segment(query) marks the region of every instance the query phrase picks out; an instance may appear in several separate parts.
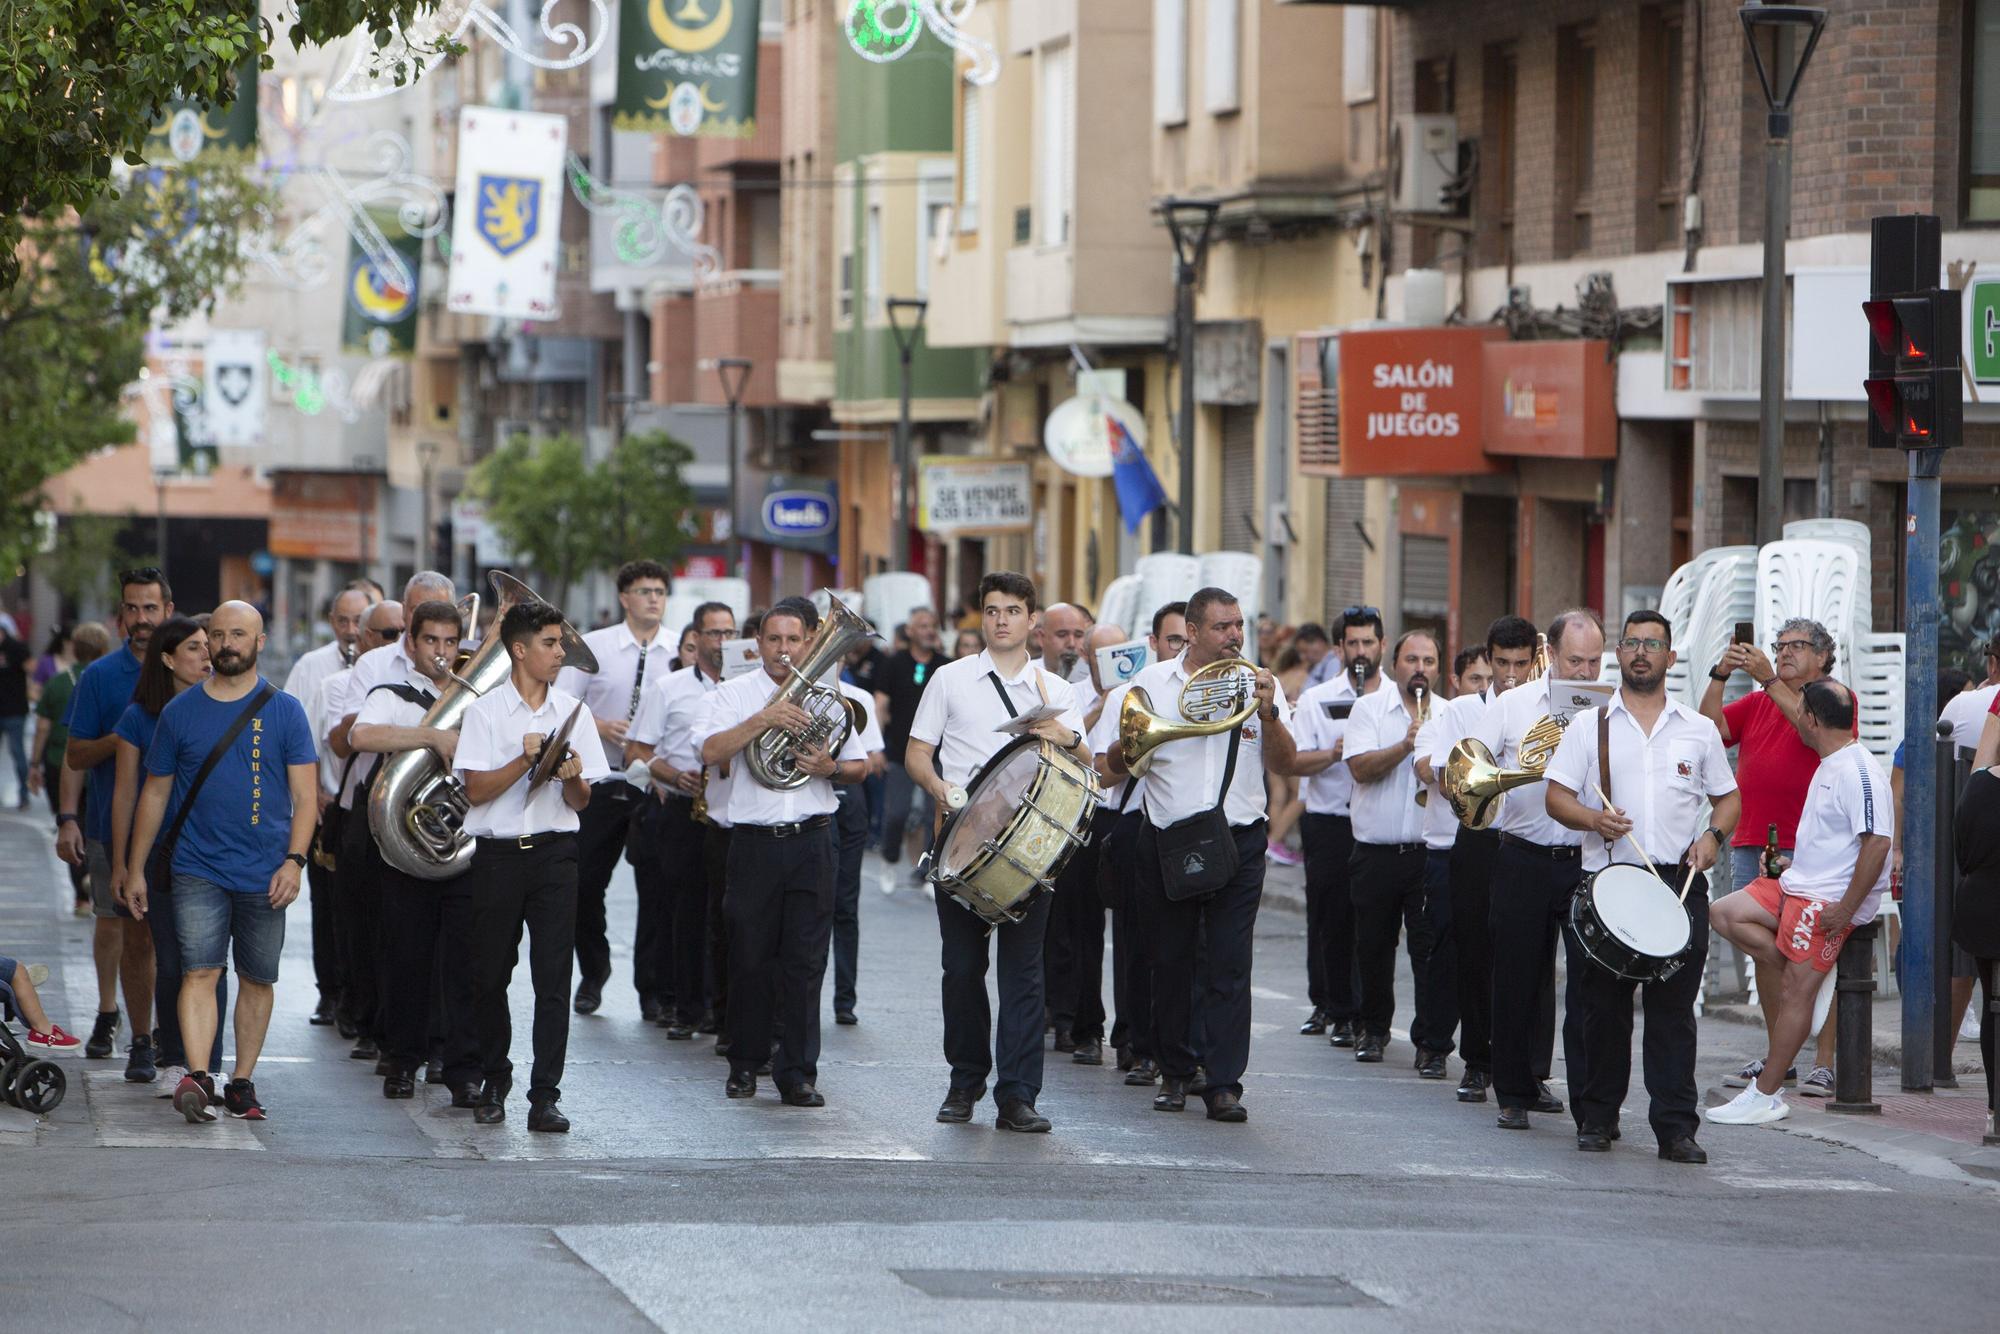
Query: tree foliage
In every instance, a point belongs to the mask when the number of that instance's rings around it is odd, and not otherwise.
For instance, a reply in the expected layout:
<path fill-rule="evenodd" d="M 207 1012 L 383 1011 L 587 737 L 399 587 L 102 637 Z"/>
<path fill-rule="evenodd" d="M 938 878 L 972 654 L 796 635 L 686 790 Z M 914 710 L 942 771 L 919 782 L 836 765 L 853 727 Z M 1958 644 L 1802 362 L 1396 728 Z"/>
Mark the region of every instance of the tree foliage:
<path fill-rule="evenodd" d="M 605 460 L 589 463 L 582 445 L 574 436 L 510 440 L 476 467 L 470 489 L 487 506 L 487 518 L 514 553 L 519 564 L 539 572 L 548 581 L 541 591 L 558 605 L 566 603 L 571 588 L 585 573 L 645 557 L 671 563 L 685 543 L 693 496 L 680 471 L 692 456 L 686 446 L 661 432 L 627 436 Z"/>

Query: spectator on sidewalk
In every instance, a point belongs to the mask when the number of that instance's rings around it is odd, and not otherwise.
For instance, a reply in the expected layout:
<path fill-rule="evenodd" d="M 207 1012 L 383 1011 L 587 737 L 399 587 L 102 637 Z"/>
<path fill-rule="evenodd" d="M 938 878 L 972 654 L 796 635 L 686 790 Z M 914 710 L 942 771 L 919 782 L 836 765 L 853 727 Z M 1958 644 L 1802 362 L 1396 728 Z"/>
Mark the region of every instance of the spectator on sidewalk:
<path fill-rule="evenodd" d="M 40 1002 L 36 989 L 34 973 L 38 971 L 45 980 L 47 973 L 45 968 L 22 964 L 8 956 L 0 955 L 0 1017 L 10 1008 L 29 1028 L 23 1040 L 27 1047 L 53 1051 L 72 1051 L 81 1045 L 79 1040 L 52 1023 Z"/>
<path fill-rule="evenodd" d="M 69 736 L 64 721 L 78 681 L 84 669 L 110 651 L 111 636 L 103 626 L 93 621 L 78 626 L 64 638 L 68 659 L 61 669 L 45 681 L 35 707 L 37 722 L 31 752 L 37 766 L 30 771 L 30 786 L 43 792 L 53 816 L 59 809 L 64 750 Z M 69 868 L 77 917 L 91 916 L 91 900 L 84 866 L 72 864 Z"/>
<path fill-rule="evenodd" d="M 179 809 L 163 843 L 185 976 L 177 1001 L 184 1044 L 190 1061 L 209 1054 L 218 1019 L 213 990 L 233 942 L 239 988 L 235 1018 L 235 1067 L 222 1101 L 231 1117 L 264 1120 L 252 1077 L 267 1032 L 284 936 L 284 911 L 297 897 L 315 825 L 316 757 L 304 709 L 255 672 L 264 639 L 262 617 L 246 603 L 231 600 L 214 610 L 208 628 L 214 675 L 163 708 L 147 759 L 147 778 L 134 828 L 127 896 L 136 915 L 148 911 L 145 865 L 171 798 Z M 174 1107 L 191 1123 L 213 1120 L 214 1083 L 208 1069 L 191 1067 L 174 1092 Z"/>
<path fill-rule="evenodd" d="M 29 675 L 33 659 L 32 648 L 4 625 L 0 625 L 0 741 L 10 755 L 15 783 L 13 790 L 16 808 L 24 810 L 30 805 L 29 766 L 26 730 L 30 704 Z"/>
<path fill-rule="evenodd" d="M 1996 1040 L 2000 1038 L 2000 1016 L 1995 1015 L 1996 989 L 2000 989 L 2000 771 L 1990 767 L 1973 771 L 1962 791 L 1954 826 L 1955 849 L 1959 874 L 1953 924 L 1954 949 L 1970 956 L 1981 987 L 1979 1041 L 1988 1094 L 1989 1114 L 2000 1107 L 1996 1097 L 1996 1078 L 2000 1076 L 2000 1065 L 1996 1065 Z"/>

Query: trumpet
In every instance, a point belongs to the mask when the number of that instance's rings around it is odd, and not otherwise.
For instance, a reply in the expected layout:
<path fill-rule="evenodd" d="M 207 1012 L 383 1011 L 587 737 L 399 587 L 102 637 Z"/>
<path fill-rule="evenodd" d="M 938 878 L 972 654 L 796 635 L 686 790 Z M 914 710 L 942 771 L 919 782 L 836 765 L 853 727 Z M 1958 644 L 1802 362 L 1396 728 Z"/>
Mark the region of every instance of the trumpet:
<path fill-rule="evenodd" d="M 1176 705 L 1183 722 L 1169 722 L 1156 713 L 1147 691 L 1137 685 L 1128 690 L 1119 709 L 1119 737 L 1128 771 L 1142 777 L 1150 766 L 1153 751 L 1166 742 L 1193 737 L 1224 734 L 1242 725 L 1257 709 L 1254 665 L 1241 658 L 1219 660 L 1196 670 L 1183 687 Z"/>

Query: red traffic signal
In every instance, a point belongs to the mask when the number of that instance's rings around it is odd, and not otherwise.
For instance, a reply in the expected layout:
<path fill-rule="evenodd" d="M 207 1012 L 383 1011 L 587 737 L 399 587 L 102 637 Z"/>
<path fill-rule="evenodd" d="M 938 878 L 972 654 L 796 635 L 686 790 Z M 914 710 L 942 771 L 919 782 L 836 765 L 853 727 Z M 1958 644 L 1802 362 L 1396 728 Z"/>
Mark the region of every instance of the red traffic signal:
<path fill-rule="evenodd" d="M 1862 303 L 1871 333 L 1870 373 L 1865 386 L 1873 415 L 1869 445 L 1882 448 L 1925 449 L 1957 445 L 1962 421 L 1960 354 L 1960 293 L 1933 288 L 1923 293 L 1878 297 Z"/>

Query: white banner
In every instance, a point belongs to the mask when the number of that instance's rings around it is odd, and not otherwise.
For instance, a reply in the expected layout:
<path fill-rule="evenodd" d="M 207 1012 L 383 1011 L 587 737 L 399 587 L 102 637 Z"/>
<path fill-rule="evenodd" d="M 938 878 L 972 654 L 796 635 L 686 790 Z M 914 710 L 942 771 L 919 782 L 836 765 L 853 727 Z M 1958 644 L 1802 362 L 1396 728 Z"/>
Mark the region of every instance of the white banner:
<path fill-rule="evenodd" d="M 929 459 L 921 463 L 919 528 L 931 533 L 978 532 L 992 533 L 1029 531 L 1033 522 L 1031 466 L 1024 462 Z"/>
<path fill-rule="evenodd" d="M 268 398 L 265 335 L 261 330 L 211 329 L 205 350 L 204 405 L 211 442 L 221 447 L 248 447 L 262 444 Z"/>
<path fill-rule="evenodd" d="M 461 108 L 456 190 L 447 303 L 451 311 L 518 319 L 549 320 L 559 316 L 555 287 L 560 222 L 563 204 L 566 121 L 562 116 L 475 106 Z"/>

